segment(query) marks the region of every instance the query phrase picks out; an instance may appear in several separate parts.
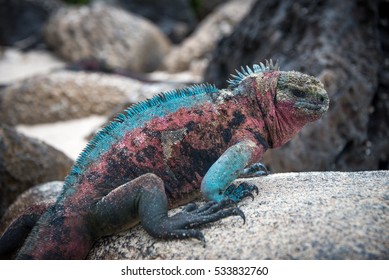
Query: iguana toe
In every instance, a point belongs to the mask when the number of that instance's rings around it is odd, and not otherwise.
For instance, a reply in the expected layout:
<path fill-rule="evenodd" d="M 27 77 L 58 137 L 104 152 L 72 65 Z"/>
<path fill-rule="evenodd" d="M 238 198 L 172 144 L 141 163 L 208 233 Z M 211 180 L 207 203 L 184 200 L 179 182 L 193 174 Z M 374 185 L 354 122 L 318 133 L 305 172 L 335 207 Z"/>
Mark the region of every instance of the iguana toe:
<path fill-rule="evenodd" d="M 246 197 L 251 197 L 253 200 L 254 198 L 253 194 L 254 190 L 257 196 L 259 192 L 258 187 L 257 188 L 254 184 L 246 183 L 248 182 L 243 182 L 238 185 L 234 184 L 232 184 L 228 187 L 224 193 L 225 196 L 232 200 L 236 202 L 240 201 Z"/>

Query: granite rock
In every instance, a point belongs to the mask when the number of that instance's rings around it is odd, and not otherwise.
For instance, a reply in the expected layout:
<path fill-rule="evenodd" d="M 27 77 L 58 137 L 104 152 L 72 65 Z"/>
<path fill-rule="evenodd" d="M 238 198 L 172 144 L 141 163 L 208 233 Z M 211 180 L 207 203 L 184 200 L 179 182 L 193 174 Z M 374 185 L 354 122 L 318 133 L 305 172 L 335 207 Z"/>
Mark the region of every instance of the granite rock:
<path fill-rule="evenodd" d="M 93 247 L 87 258 L 94 259 L 262 259 L 389 259 L 389 171 L 371 171 L 369 172 L 328 172 L 282 173 L 244 180 L 259 186 L 259 195 L 252 200 L 247 199 L 239 203 L 239 207 L 246 214 L 246 223 L 242 225 L 242 219 L 238 217 L 230 217 L 201 228 L 206 240 L 206 246 L 194 239 L 166 241 L 150 237 L 140 225 L 125 232 L 100 239 Z M 0 232 L 6 225 L 29 205 L 55 199 L 63 182 L 51 182 L 31 189 L 19 197 L 9 209 L 4 217 Z M 179 212 L 182 208 L 170 210 L 169 216 Z M 200 206 L 204 201 L 196 201 Z"/>
<path fill-rule="evenodd" d="M 0 92 L 0 117 L 3 123 L 14 124 L 28 124 L 49 123 L 62 120 L 69 120 L 89 116 L 94 114 L 99 115 L 107 114 L 126 103 L 135 103 L 163 90 L 172 89 L 174 85 L 159 83 L 145 83 L 129 78 L 116 75 L 86 72 L 59 71 L 48 74 L 36 76 L 11 85 Z"/>
<path fill-rule="evenodd" d="M 197 240 L 190 239 L 184 240 L 163 241 L 151 237 L 139 226 L 126 232 L 99 240 L 89 254 L 88 259 L 389 259 L 389 171 L 373 171 L 349 173 L 335 172 L 283 173 L 248 180 L 259 187 L 259 194 L 254 200 L 248 199 L 238 204 L 246 216 L 246 224 L 242 225 L 242 219 L 238 217 L 230 217 L 206 226 L 201 229 L 206 239 L 206 246 Z M 172 215 L 180 209 L 174 209 L 168 215 Z"/>
<path fill-rule="evenodd" d="M 73 161 L 66 156 L 61 152 L 42 142 L 32 138 L 27 137 L 19 133 L 14 129 L 4 125 L 0 125 L 0 218 L 7 208 L 21 193 L 35 185 L 45 182 L 56 180 L 63 180 L 70 170 L 71 166 L 73 165 Z"/>
<path fill-rule="evenodd" d="M 130 0 L 132 1 L 124 0 L 94 0 L 94 2 L 103 2 L 123 8 L 148 19 L 160 27 L 163 32 L 175 43 L 178 43 L 184 39 L 187 35 L 193 31 L 197 23 L 195 12 L 192 7 L 194 1 L 186 0 L 177 0 L 173 1 L 169 0 Z"/>
<path fill-rule="evenodd" d="M 134 72 L 149 72 L 156 69 L 170 48 L 170 41 L 153 23 L 128 11 L 115 7 L 102 4 L 96 4 L 87 6 L 62 8 L 55 15 L 51 17 L 45 28 L 44 36 L 47 43 L 51 48 L 63 58 L 70 62 L 92 59 L 103 62 L 109 67 L 115 69 L 123 69 Z"/>

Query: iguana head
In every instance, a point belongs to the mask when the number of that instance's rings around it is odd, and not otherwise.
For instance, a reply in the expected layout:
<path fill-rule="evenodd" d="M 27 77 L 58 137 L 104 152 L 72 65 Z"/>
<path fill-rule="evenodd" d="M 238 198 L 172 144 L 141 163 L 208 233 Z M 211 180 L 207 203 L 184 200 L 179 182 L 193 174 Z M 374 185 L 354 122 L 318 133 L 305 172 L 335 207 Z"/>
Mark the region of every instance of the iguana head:
<path fill-rule="evenodd" d="M 284 71 L 280 71 L 275 92 L 274 102 L 276 107 L 282 113 L 294 118 L 300 119 L 304 122 L 310 122 L 319 119 L 327 110 L 329 106 L 329 99 L 326 91 L 322 83 L 317 78 L 299 72 L 291 71 L 286 72 Z"/>
<path fill-rule="evenodd" d="M 229 80 L 230 88 L 235 91 L 251 95 L 257 100 L 261 116 L 258 116 L 263 119 L 266 127 L 268 143 L 270 147 L 277 147 L 282 145 L 288 141 L 307 123 L 317 120 L 328 110 L 329 104 L 329 99 L 326 91 L 323 85 L 317 78 L 295 71 L 279 71 L 277 63 L 275 64 L 271 61 L 254 65 L 252 69 L 248 67 L 237 72 L 238 75 L 232 75 L 234 79 Z"/>
<path fill-rule="evenodd" d="M 288 141 L 306 124 L 317 120 L 328 110 L 329 104 L 329 99 L 326 91 L 322 83 L 317 78 L 299 72 L 291 71 L 279 71 L 279 75 L 277 81 L 274 92 L 274 120 L 270 116 L 264 120 L 268 124 L 273 147 L 281 146 Z"/>

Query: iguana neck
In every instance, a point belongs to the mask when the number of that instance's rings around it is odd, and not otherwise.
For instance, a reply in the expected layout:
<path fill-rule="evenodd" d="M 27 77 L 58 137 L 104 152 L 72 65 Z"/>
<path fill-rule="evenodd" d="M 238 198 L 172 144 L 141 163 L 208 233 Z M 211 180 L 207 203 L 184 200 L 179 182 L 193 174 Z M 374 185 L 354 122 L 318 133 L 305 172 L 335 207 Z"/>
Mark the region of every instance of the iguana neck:
<path fill-rule="evenodd" d="M 277 83 L 280 73 L 279 71 L 274 71 L 272 72 L 264 73 L 255 77 L 251 77 L 244 80 L 239 86 L 234 89 L 235 92 L 245 92 L 248 96 L 252 96 L 256 101 L 261 115 L 257 118 L 262 118 L 265 126 L 263 131 L 269 148 L 276 148 L 281 146 L 287 142 L 306 124 L 296 119 L 293 113 L 293 103 L 286 103 L 278 104 L 276 101 L 276 97 Z"/>

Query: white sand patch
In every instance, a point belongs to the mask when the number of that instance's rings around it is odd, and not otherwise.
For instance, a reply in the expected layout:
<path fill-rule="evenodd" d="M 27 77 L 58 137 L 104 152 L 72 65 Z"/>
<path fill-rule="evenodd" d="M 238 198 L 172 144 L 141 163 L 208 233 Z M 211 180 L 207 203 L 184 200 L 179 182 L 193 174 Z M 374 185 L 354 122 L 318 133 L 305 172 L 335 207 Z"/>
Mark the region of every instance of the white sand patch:
<path fill-rule="evenodd" d="M 30 125 L 17 125 L 17 130 L 26 135 L 40 140 L 63 152 L 71 158 L 75 160 L 87 143 L 86 137 L 90 135 L 93 132 L 97 131 L 106 120 L 106 116 L 91 116 L 89 117 L 75 120 L 52 123 L 48 124 Z"/>
<path fill-rule="evenodd" d="M 12 48 L 7 48 L 0 56 L 0 84 L 7 84 L 30 77 L 38 74 L 42 74 L 50 72 L 56 69 L 64 68 L 65 63 L 60 60 L 53 55 L 46 51 L 38 50 L 31 51 L 24 53 Z"/>

